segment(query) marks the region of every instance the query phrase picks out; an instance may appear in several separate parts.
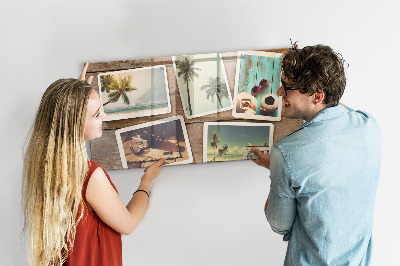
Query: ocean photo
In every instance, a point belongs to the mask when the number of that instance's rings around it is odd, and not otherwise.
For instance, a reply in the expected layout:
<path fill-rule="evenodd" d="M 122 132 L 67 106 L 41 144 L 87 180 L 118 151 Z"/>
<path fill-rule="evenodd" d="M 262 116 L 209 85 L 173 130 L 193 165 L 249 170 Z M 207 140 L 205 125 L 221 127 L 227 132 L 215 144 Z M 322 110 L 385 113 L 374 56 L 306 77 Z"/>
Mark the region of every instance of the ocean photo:
<path fill-rule="evenodd" d="M 231 161 L 238 160 L 243 160 L 249 149 L 253 146 L 268 149 L 273 145 L 273 125 L 270 123 L 259 123 L 237 122 L 205 122 L 203 130 L 203 162 Z"/>
<path fill-rule="evenodd" d="M 167 79 L 165 65 L 148 67 L 119 71 L 103 73 L 99 74 L 98 79 L 100 87 L 100 96 L 103 110 L 107 116 L 104 120 L 106 121 L 155 115 L 169 113 L 171 110 L 169 95 L 169 89 Z"/>

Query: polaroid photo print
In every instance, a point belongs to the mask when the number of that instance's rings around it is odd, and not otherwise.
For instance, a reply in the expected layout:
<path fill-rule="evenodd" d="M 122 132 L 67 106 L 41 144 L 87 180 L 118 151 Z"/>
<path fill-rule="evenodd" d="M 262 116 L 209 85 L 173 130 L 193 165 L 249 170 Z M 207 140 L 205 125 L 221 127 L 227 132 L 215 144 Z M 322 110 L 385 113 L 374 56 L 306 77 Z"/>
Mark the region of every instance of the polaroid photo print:
<path fill-rule="evenodd" d="M 132 168 L 147 167 L 162 158 L 166 158 L 166 163 L 171 165 L 176 164 L 188 164 L 193 162 L 193 158 L 184 120 L 182 116 L 176 116 L 119 129 L 115 131 L 120 156 L 123 168 Z"/>
<path fill-rule="evenodd" d="M 103 121 L 107 121 L 155 115 L 170 113 L 171 107 L 166 69 L 164 65 L 148 67 L 119 71 L 102 73 L 98 75 L 99 93 L 103 111 L 107 116 Z"/>
<path fill-rule="evenodd" d="M 273 146 L 273 135 L 274 127 L 272 123 L 259 123 L 237 122 L 205 122 L 203 129 L 203 162 L 230 161 L 248 159 L 252 158 L 256 155 L 249 155 L 249 151 L 252 147 L 256 147 L 263 151 L 263 153 L 269 152 L 271 147 Z"/>
<path fill-rule="evenodd" d="M 234 94 L 234 107 L 231 115 L 236 118 L 253 119 L 258 120 L 281 121 L 282 103 L 282 97 L 277 95 L 277 91 L 281 85 L 281 53 L 276 53 L 256 51 L 239 51 L 237 60 L 235 81 Z"/>
<path fill-rule="evenodd" d="M 185 116 L 189 119 L 233 109 L 233 103 L 222 57 L 220 53 L 211 53 L 209 54 L 186 55 L 180 56 L 173 56 L 172 59 L 182 103 Z"/>

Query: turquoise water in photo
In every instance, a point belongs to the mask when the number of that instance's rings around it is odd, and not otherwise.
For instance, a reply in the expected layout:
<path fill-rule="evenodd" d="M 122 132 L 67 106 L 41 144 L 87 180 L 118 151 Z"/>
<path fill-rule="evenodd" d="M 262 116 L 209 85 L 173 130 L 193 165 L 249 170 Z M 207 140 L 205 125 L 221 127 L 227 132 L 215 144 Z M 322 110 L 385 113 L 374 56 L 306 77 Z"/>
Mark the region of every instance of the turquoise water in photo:
<path fill-rule="evenodd" d="M 226 159 L 224 154 L 222 157 L 217 157 L 217 154 L 215 155 L 216 161 L 227 161 L 242 160 L 242 159 L 244 155 L 242 154 L 226 154 Z M 214 157 L 214 154 L 207 154 L 207 161 L 213 161 Z"/>
<path fill-rule="evenodd" d="M 164 103 L 153 104 L 136 106 L 128 106 L 127 108 L 123 108 L 110 110 L 105 111 L 106 114 L 127 113 L 136 112 L 140 111 L 144 111 L 148 110 L 149 111 L 153 109 L 163 108 L 168 107 L 168 102 L 164 102 Z"/>

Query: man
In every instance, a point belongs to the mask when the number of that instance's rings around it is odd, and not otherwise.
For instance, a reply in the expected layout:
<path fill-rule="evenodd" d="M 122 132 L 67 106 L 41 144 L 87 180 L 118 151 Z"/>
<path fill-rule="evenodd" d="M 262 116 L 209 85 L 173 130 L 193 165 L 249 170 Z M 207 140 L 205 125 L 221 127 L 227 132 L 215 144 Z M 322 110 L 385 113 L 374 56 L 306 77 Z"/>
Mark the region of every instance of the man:
<path fill-rule="evenodd" d="M 251 149 L 259 158 L 253 162 L 270 169 L 271 186 L 265 209 L 265 213 L 273 231 L 283 235 L 283 241 L 289 241 L 284 265 L 370 265 L 371 261 L 373 210 L 380 169 L 381 155 L 381 135 L 379 127 L 375 119 L 367 113 L 346 108 L 338 103 L 344 91 L 346 82 L 342 57 L 329 47 L 320 45 L 298 49 L 294 46 L 282 59 L 282 85 L 278 91 L 278 95 L 283 97 L 286 117 L 305 120 L 304 124 L 297 130 L 284 138 L 273 146 L 270 155 L 265 155 L 255 148 Z"/>

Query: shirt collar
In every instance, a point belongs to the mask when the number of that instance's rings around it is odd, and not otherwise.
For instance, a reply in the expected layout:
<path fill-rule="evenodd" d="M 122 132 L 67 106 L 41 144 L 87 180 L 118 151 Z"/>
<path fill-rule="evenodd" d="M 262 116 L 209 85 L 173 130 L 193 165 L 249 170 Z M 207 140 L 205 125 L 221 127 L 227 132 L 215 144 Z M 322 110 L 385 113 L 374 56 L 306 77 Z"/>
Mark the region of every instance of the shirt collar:
<path fill-rule="evenodd" d="M 331 119 L 341 116 L 348 112 L 351 109 L 347 109 L 341 105 L 336 106 L 327 108 L 326 108 L 322 110 L 306 121 L 300 128 L 301 129 L 313 123 Z"/>

